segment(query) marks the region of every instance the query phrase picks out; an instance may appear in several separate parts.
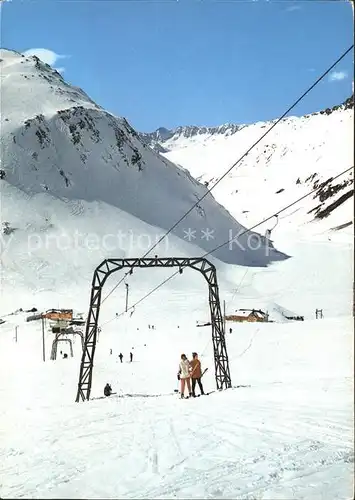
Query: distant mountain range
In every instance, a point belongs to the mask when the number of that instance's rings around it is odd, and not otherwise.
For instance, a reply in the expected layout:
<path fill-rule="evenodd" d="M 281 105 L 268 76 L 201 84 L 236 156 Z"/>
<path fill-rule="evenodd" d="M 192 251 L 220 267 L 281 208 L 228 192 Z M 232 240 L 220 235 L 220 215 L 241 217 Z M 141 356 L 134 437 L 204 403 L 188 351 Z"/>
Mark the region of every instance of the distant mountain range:
<path fill-rule="evenodd" d="M 156 151 L 160 153 L 166 153 L 175 147 L 181 139 L 192 139 L 199 136 L 210 136 L 223 135 L 227 137 L 236 133 L 244 128 L 253 125 L 235 124 L 228 123 L 223 125 L 213 127 L 203 126 L 195 126 L 191 125 L 187 126 L 181 126 L 171 129 L 161 127 L 154 131 L 149 133 L 139 132 L 139 135 L 142 141 Z M 346 100 L 341 104 L 305 116 L 315 116 L 320 114 L 324 114 L 328 115 L 337 110 L 341 109 L 345 110 L 354 108 L 354 95 Z"/>
<path fill-rule="evenodd" d="M 243 125 L 229 124 L 224 124 L 224 125 L 213 127 L 185 126 L 180 126 L 173 129 L 167 129 L 163 127 L 159 128 L 155 131 L 150 133 L 139 133 L 140 136 L 143 141 L 158 152 L 166 152 L 169 150 L 162 145 L 166 143 L 172 144 L 181 138 L 189 139 L 195 136 L 205 135 L 212 136 L 221 134 L 226 136 L 231 135 L 243 128 Z"/>
<path fill-rule="evenodd" d="M 317 193 L 301 202 L 287 218 L 287 225 L 317 232 L 332 229 L 343 230 L 352 226 L 353 180 L 353 170 L 333 182 L 333 176 L 339 172 L 353 166 L 353 123 L 354 96 L 340 104 L 305 116 L 285 118 L 235 166 L 226 179 L 214 189 L 213 194 L 237 219 L 248 225 L 258 222 L 271 208 L 277 209 L 315 188 Z M 210 188 L 265 132 L 276 120 L 246 125 L 227 124 L 219 127 L 198 127 L 194 126 L 178 127 L 172 130 L 161 128 L 150 134 L 141 134 L 142 140 L 168 159 L 185 168 L 198 180 Z M 317 226 L 307 224 L 314 220 L 318 221 Z"/>

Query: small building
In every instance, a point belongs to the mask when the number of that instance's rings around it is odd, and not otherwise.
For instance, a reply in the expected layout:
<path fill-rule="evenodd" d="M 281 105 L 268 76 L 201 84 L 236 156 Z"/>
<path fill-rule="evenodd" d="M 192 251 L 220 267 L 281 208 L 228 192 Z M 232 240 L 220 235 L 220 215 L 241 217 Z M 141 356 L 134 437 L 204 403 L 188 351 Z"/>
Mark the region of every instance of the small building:
<path fill-rule="evenodd" d="M 269 315 L 262 310 L 250 309 L 240 309 L 236 311 L 237 314 L 225 316 L 227 321 L 242 322 L 268 322 Z"/>
<path fill-rule="evenodd" d="M 51 309 L 46 311 L 46 312 L 43 316 L 47 319 L 54 321 L 61 321 L 59 320 L 66 321 L 71 321 L 73 318 L 73 310 L 71 309 Z"/>

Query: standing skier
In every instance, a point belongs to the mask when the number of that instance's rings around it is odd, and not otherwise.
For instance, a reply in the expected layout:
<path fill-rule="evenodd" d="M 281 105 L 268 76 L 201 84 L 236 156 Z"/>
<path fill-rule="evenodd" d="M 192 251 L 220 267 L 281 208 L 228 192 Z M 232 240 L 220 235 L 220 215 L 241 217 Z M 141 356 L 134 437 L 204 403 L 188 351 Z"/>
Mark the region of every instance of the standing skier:
<path fill-rule="evenodd" d="M 196 382 L 198 383 L 201 395 L 204 395 L 204 392 L 201 380 L 202 374 L 201 367 L 201 363 L 196 352 L 193 352 L 192 355 L 193 359 L 190 363 L 192 370 L 191 369 L 192 387 L 192 396 L 196 398 L 195 392 Z"/>
<path fill-rule="evenodd" d="M 123 358 L 123 354 L 121 353 L 119 354 L 120 362 L 122 363 Z"/>
<path fill-rule="evenodd" d="M 181 390 L 181 398 L 184 398 L 185 386 L 186 383 L 189 392 L 189 396 L 192 396 L 190 378 L 190 364 L 185 354 L 182 354 L 180 364 L 179 362 L 178 380 L 180 380 Z"/>
<path fill-rule="evenodd" d="M 134 353 L 130 352 L 130 362 L 134 361 L 133 360 L 133 354 Z"/>

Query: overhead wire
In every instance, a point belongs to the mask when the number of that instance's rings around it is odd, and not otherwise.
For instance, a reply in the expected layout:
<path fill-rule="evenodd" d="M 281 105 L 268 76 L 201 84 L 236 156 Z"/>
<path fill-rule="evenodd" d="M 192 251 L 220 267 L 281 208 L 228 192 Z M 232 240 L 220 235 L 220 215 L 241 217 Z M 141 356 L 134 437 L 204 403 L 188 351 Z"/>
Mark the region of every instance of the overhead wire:
<path fill-rule="evenodd" d="M 125 282 L 126 285 L 126 277 L 131 274 L 133 274 L 133 268 L 132 268 L 128 271 L 127 271 L 121 279 L 113 288 L 106 296 L 101 302 L 101 306 L 108 298 L 118 287 L 122 282 Z"/>
<path fill-rule="evenodd" d="M 183 264 L 179 269 L 151 290 L 145 295 L 131 306 L 128 310 L 135 307 L 151 295 L 157 290 L 169 281 L 178 274 L 180 274 L 180 270 L 188 266 Z M 319 186 L 318 186 L 299 198 L 276 212 L 278 214 L 282 213 L 288 209 L 306 198 L 315 192 L 319 190 Z M 273 214 L 259 222 L 241 232 L 238 236 L 239 237 L 249 232 L 273 218 L 277 214 Z M 232 238 L 219 245 L 213 249 L 198 258 L 204 258 L 231 242 L 235 240 L 235 238 Z M 333 177 L 333 181 L 338 178 L 354 168 L 352 166 Z M 126 313 L 126 311 L 124 311 L 111 320 L 116 319 Z"/>
<path fill-rule="evenodd" d="M 280 210 L 258 223 L 247 229 L 237 236 L 241 236 L 261 225 L 268 221 L 277 215 L 287 210 L 293 206 L 306 198 L 315 192 L 318 191 L 320 186 L 318 186 L 307 193 L 301 197 Z M 232 240 L 228 240 L 216 247 L 211 251 L 207 253 L 202 257 L 204 257 L 217 250 L 234 240 L 234 237 Z M 340 177 L 349 171 L 354 169 L 351 167 L 343 171 L 332 178 L 334 180 Z"/>
<path fill-rule="evenodd" d="M 245 278 L 249 271 L 249 267 L 248 267 L 245 272 L 242 278 L 236 288 L 233 294 L 231 299 L 230 299 L 229 303 L 232 303 L 234 298 L 240 289 L 241 286 Z"/>
<path fill-rule="evenodd" d="M 252 337 L 248 345 L 240 354 L 235 357 L 235 359 L 237 359 L 241 357 L 250 349 L 257 334 L 260 330 L 260 326 L 259 328 L 257 328 Z"/>
<path fill-rule="evenodd" d="M 206 191 L 202 197 L 198 199 L 192 206 L 167 232 L 147 251 L 142 258 L 146 257 L 151 251 L 169 235 L 186 216 L 190 214 L 195 207 L 223 180 L 241 161 L 245 157 L 276 127 L 291 110 L 299 104 L 299 103 L 321 80 L 330 73 L 335 66 L 354 48 L 354 44 L 352 44 L 315 82 L 278 118 L 265 133 L 260 136 L 248 149 L 244 154 L 238 158 L 213 185 Z"/>
<path fill-rule="evenodd" d="M 124 281 L 127 274 L 126 272 L 123 277 L 121 279 L 113 288 L 105 297 L 101 302 L 101 305 L 106 301 L 113 292 L 117 289 L 120 284 Z"/>
<path fill-rule="evenodd" d="M 198 199 L 183 216 L 166 231 L 159 240 L 156 241 L 154 245 L 150 247 L 147 251 L 141 258 L 144 258 L 176 228 L 192 211 L 208 195 L 255 147 L 272 131 L 298 103 L 326 77 L 332 70 L 353 48 L 355 44 L 352 44 L 348 49 L 344 51 L 340 57 L 324 72 L 275 122 L 248 148 L 246 152 L 235 161 L 213 185 L 205 192 L 203 196 Z M 129 270 L 124 276 L 106 296 L 101 303 L 102 305 L 124 280 L 124 279 L 130 272 Z M 264 220 L 263 223 L 269 220 L 273 217 L 278 216 L 280 212 L 279 212 Z M 214 251 L 220 248 L 229 242 L 229 241 L 214 249 Z M 172 277 L 176 275 L 179 272 L 172 274 Z M 206 255 L 209 255 L 209 251 Z"/>

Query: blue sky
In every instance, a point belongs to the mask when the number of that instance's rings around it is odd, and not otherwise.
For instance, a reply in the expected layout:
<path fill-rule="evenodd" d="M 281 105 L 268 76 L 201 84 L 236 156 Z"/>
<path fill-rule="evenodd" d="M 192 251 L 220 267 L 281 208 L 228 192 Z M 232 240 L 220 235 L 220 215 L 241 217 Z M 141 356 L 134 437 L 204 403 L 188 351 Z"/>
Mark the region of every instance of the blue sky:
<path fill-rule="evenodd" d="M 265 1 L 179 0 L 155 1 L 137 0 L 119 1 L 12 0 L 2 4 L 1 12 L 1 46 L 22 52 L 32 48 L 44 48 L 64 57 L 50 60 L 54 66 L 61 68 L 67 81 L 81 87 L 98 103 L 113 113 L 125 117 L 137 130 L 150 131 L 162 126 L 170 128 L 180 125 L 217 125 L 228 122 L 246 123 L 277 118 L 353 41 L 352 12 L 349 4 L 342 1 Z M 314 89 L 292 114 L 301 115 L 340 103 L 352 94 L 353 52 L 336 67 L 336 73 Z"/>

